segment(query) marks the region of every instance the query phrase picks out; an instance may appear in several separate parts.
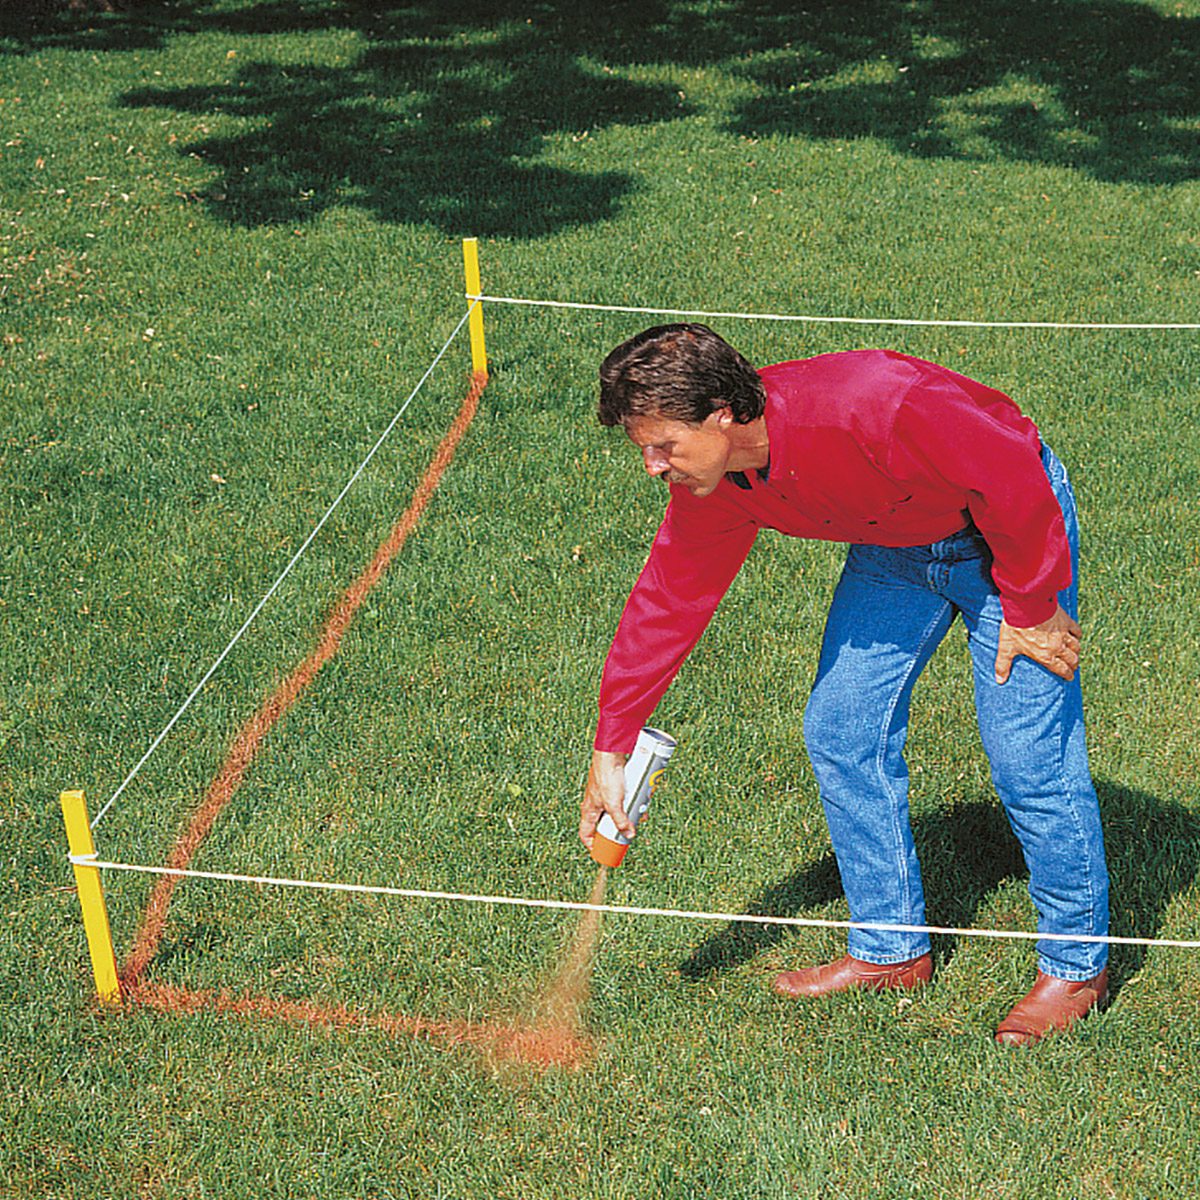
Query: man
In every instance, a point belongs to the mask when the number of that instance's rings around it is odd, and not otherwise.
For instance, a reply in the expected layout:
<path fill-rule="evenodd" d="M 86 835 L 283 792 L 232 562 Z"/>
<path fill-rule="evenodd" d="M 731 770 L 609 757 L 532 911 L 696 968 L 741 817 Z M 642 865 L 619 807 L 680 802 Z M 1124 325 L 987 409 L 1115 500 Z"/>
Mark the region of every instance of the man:
<path fill-rule="evenodd" d="M 670 502 L 645 567 L 631 592 L 605 665 L 593 758 L 581 810 L 580 837 L 588 845 L 605 810 L 627 836 L 633 831 L 622 809 L 624 761 L 642 727 L 705 628 L 761 528 L 851 544 L 829 614 L 803 727 L 853 921 L 917 926 L 925 923 L 921 877 L 909 822 L 904 747 L 910 698 L 917 678 L 958 614 L 964 618 L 972 660 L 977 719 L 995 784 L 1030 870 L 1030 888 L 1041 934 L 1104 936 L 1108 927 L 1108 883 L 1098 806 L 1087 763 L 1078 668 L 1081 630 L 1076 620 L 1078 530 L 1073 496 L 1065 470 L 1009 397 L 943 367 L 884 350 L 853 351 L 755 369 L 703 324 L 652 327 L 613 350 L 601 366 L 600 422 L 621 426 L 643 455 L 646 471 L 670 484 Z M 1036 983 L 995 1032 L 1000 1043 L 1021 1046 L 1067 1026 L 1107 998 L 1106 943 L 1041 938 Z M 851 929 L 847 955 L 836 962 L 780 974 L 773 986 L 784 995 L 809 998 L 852 988 L 910 989 L 932 978 L 928 935 Z"/>

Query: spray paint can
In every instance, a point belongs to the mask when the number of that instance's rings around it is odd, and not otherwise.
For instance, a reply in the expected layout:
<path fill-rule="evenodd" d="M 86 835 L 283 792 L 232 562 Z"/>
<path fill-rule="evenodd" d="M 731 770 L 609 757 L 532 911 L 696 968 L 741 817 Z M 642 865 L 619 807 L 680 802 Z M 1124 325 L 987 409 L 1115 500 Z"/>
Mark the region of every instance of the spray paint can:
<path fill-rule="evenodd" d="M 625 767 L 625 787 L 624 810 L 635 827 L 647 809 L 652 795 L 676 746 L 676 740 L 659 730 L 647 727 L 640 732 L 634 749 Z M 612 818 L 606 812 L 599 821 L 591 849 L 591 857 L 603 866 L 615 867 L 620 864 L 631 841 L 619 832 Z"/>

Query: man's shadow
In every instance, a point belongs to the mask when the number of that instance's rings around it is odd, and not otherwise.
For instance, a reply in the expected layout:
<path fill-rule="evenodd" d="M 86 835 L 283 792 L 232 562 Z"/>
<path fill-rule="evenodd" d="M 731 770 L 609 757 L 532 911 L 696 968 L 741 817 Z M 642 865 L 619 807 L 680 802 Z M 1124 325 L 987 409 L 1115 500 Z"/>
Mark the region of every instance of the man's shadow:
<path fill-rule="evenodd" d="M 1097 781 L 1110 875 L 1111 935 L 1129 937 L 1157 937 L 1171 900 L 1194 884 L 1200 867 L 1200 816 L 1172 803 L 1115 783 Z M 914 819 L 913 831 L 922 864 L 928 924 L 964 928 L 973 926 L 982 900 L 1005 880 L 1027 876 L 1021 852 L 998 801 L 980 800 Z M 747 915 L 791 916 L 818 909 L 843 895 L 833 852 L 762 890 L 746 908 Z M 706 939 L 678 968 L 684 977 L 695 981 L 736 966 L 784 939 L 787 927 L 736 923 Z M 1110 988 L 1115 992 L 1143 966 L 1147 946 L 1113 946 L 1110 964 Z M 945 958 L 953 954 L 958 938 L 941 939 Z"/>

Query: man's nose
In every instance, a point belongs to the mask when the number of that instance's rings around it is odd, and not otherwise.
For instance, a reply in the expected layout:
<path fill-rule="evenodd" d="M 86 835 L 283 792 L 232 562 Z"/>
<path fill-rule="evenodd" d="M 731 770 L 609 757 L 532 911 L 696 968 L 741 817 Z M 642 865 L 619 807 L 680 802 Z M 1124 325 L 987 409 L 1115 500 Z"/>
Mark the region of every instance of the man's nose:
<path fill-rule="evenodd" d="M 660 475 L 668 469 L 669 464 L 666 456 L 662 451 L 652 447 L 644 447 L 643 452 L 644 465 L 648 474 L 652 476 Z"/>

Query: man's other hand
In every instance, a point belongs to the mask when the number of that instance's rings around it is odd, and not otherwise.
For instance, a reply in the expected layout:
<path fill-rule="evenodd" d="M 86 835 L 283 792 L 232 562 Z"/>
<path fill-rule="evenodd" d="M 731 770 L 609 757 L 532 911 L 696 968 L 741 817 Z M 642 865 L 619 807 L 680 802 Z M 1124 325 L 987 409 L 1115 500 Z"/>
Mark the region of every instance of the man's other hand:
<path fill-rule="evenodd" d="M 1052 617 L 1038 625 L 1026 628 L 1013 627 L 1002 621 L 1000 628 L 998 650 L 995 665 L 995 677 L 998 684 L 1004 684 L 1009 676 L 1013 660 L 1020 655 L 1028 657 L 1068 681 L 1073 680 L 1080 660 L 1081 626 L 1059 606 Z"/>
<path fill-rule="evenodd" d="M 619 832 L 628 837 L 634 837 L 634 827 L 624 809 L 625 784 L 624 769 L 628 757 L 623 754 L 594 750 L 581 810 L 579 837 L 590 850 L 597 825 L 605 811 L 611 816 Z"/>

